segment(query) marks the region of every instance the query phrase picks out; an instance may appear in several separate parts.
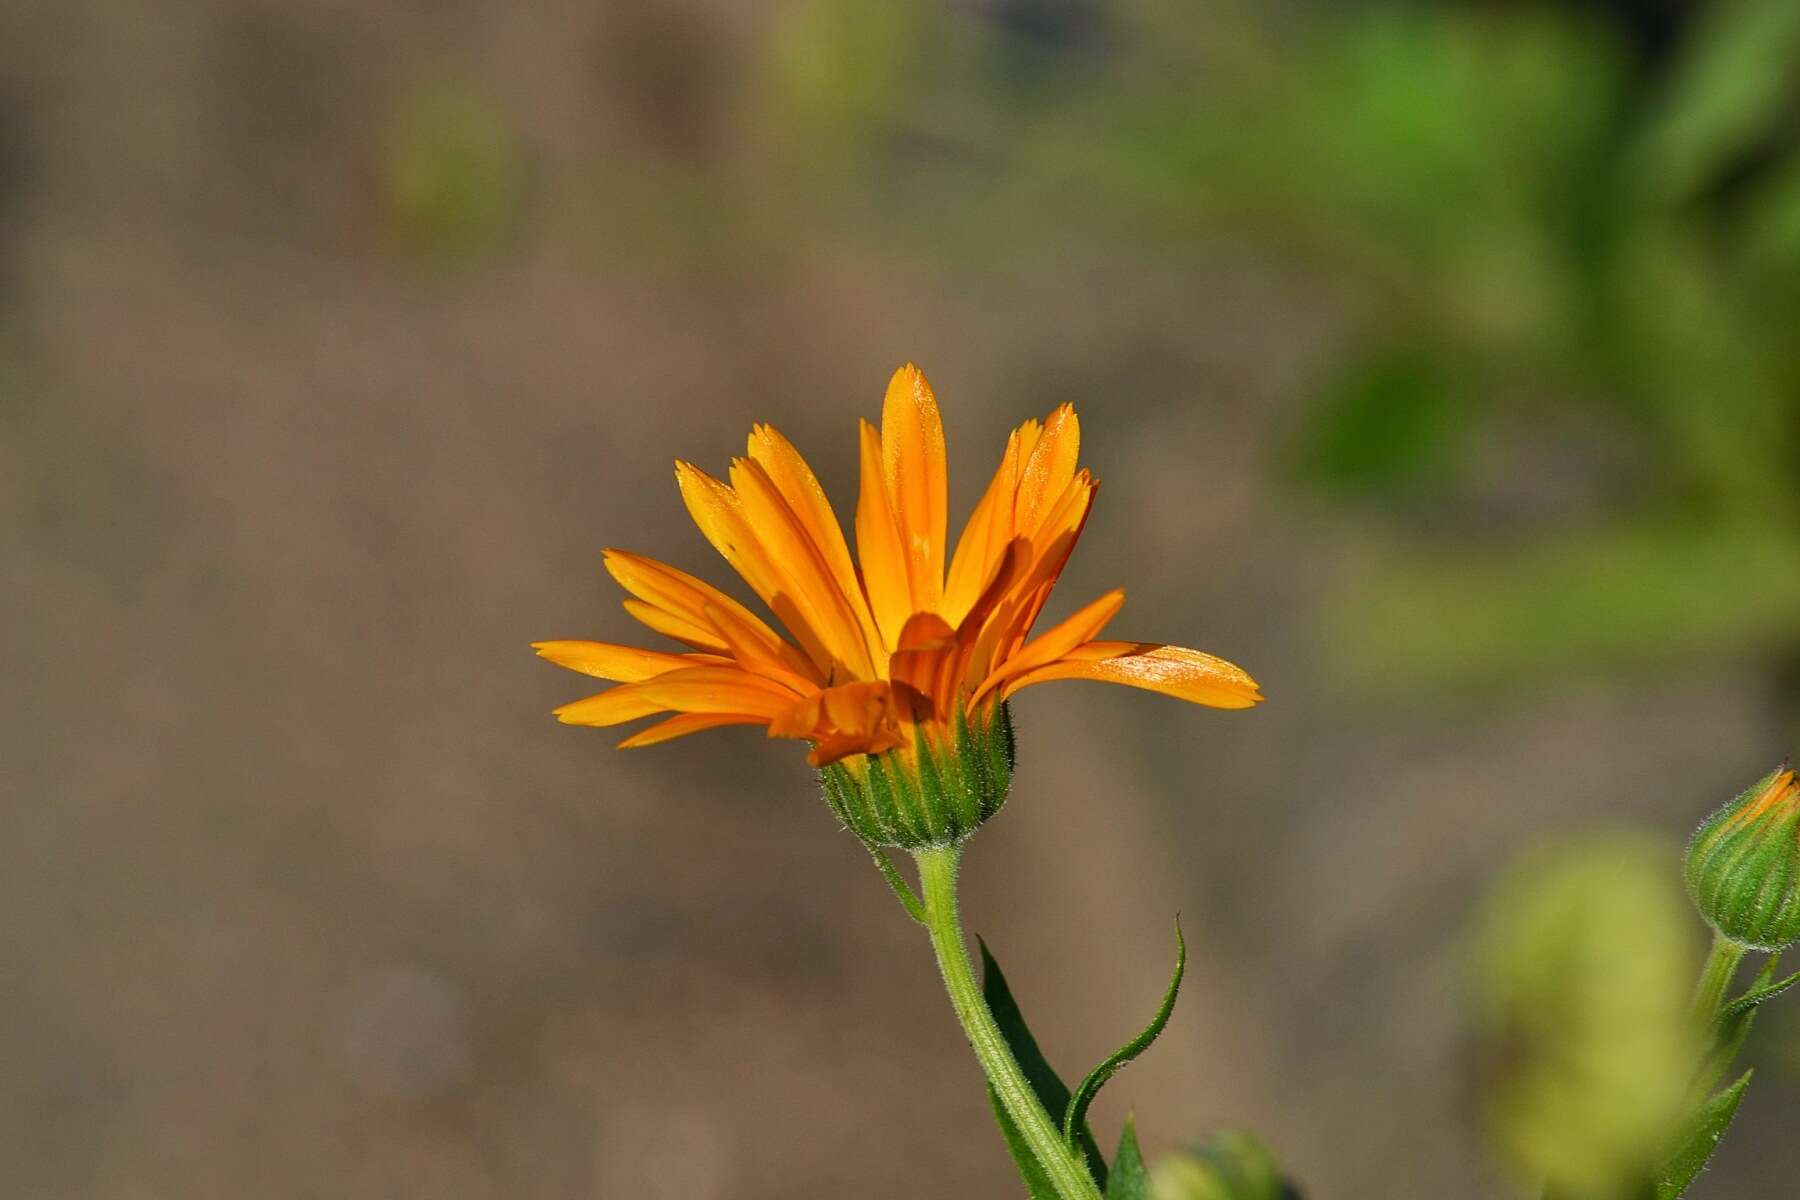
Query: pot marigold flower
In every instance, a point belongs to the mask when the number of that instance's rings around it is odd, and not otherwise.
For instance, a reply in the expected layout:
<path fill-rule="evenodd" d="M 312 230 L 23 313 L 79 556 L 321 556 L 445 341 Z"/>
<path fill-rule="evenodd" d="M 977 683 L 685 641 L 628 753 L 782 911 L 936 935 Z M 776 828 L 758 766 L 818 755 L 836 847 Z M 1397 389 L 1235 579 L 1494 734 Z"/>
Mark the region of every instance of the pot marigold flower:
<path fill-rule="evenodd" d="M 770 736 L 808 740 L 834 810 L 870 845 L 937 845 L 964 837 L 1003 802 L 1013 762 L 1007 700 L 1021 689 L 1053 680 L 1084 679 L 1123 684 L 1218 708 L 1247 708 L 1263 698 L 1248 673 L 1213 655 L 1164 644 L 1099 639 L 1125 597 L 1115 589 L 1034 637 L 1031 632 L 1086 522 L 1098 482 L 1077 464 L 1080 422 L 1068 404 L 1013 430 L 994 478 L 952 550 L 947 535 L 946 450 L 938 406 L 924 375 L 910 363 L 895 373 L 887 389 L 880 430 L 860 422 L 861 489 L 854 520 L 856 559 L 816 477 L 796 449 L 771 426 L 757 425 L 724 482 L 685 462 L 675 464 L 679 489 L 695 523 L 792 636 L 790 641 L 740 603 L 695 577 L 635 553 L 606 549 L 606 568 L 631 596 L 623 606 L 642 623 L 688 648 L 674 653 L 576 639 L 535 643 L 542 658 L 620 685 L 554 710 L 564 723 L 609 727 L 656 714 L 672 714 L 620 742 L 636 748 L 727 725 L 765 725 Z"/>

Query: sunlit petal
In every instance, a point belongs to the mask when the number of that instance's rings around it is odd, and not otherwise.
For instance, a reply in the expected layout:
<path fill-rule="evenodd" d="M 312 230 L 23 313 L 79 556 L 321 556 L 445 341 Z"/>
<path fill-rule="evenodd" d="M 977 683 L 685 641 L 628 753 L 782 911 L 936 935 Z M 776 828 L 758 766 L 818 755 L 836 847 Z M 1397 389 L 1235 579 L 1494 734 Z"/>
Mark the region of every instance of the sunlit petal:
<path fill-rule="evenodd" d="M 888 494 L 883 465 L 881 440 L 874 428 L 865 421 L 859 424 L 861 483 L 856 519 L 857 552 L 867 597 L 886 647 L 894 646 L 912 608 L 906 556 Z"/>
<path fill-rule="evenodd" d="M 766 725 L 766 718 L 748 714 L 718 713 L 681 713 L 649 726 L 618 743 L 617 748 L 624 749 L 645 747 L 710 729 L 736 725 Z"/>
<path fill-rule="evenodd" d="M 755 425 L 748 440 L 748 456 L 763 467 L 821 555 L 839 590 L 853 609 L 872 654 L 880 648 L 881 639 L 856 574 L 854 563 L 842 528 L 823 489 L 809 465 L 794 446 L 771 425 Z"/>
<path fill-rule="evenodd" d="M 695 665 L 692 661 L 680 655 L 603 642 L 576 640 L 550 640 L 531 644 L 539 656 L 560 666 L 602 679 L 620 682 L 635 682 L 667 671 Z"/>
<path fill-rule="evenodd" d="M 1012 679 L 1001 691 L 1005 697 L 1036 684 L 1061 679 L 1082 679 L 1121 684 L 1158 692 L 1198 704 L 1225 709 L 1249 708 L 1264 698 L 1256 682 L 1237 665 L 1200 651 L 1152 643 L 1093 642 L 1060 660 Z"/>
<path fill-rule="evenodd" d="M 881 433 L 884 477 L 899 530 L 908 577 L 912 611 L 935 611 L 942 598 L 947 531 L 947 470 L 944 434 L 935 395 L 919 369 L 910 362 L 892 375 L 884 400 Z"/>
<path fill-rule="evenodd" d="M 792 706 L 798 698 L 794 691 L 776 682 L 756 676 L 736 667 L 701 666 L 670 672 L 636 684 L 625 685 L 661 708 L 691 713 L 743 713 L 771 719 Z"/>
<path fill-rule="evenodd" d="M 1020 650 L 1001 663 L 976 690 L 975 699 L 979 699 L 1000 683 L 1060 659 L 1078 647 L 1096 637 L 1123 605 L 1125 596 L 1123 589 L 1115 589 L 1085 606 L 1049 630 L 1023 645 Z"/>

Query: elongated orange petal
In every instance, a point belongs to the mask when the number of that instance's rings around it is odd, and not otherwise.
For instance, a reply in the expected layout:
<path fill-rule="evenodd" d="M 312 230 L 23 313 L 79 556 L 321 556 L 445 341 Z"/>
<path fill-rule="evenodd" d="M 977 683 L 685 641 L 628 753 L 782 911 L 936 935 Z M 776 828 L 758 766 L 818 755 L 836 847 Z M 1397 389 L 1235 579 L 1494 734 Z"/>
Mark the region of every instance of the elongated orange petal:
<path fill-rule="evenodd" d="M 1047 519 L 1042 522 L 1037 536 L 1031 542 L 1030 566 L 1009 585 L 1008 594 L 985 621 L 967 662 L 971 685 L 978 684 L 1013 655 L 1023 643 L 1056 582 L 1083 529 L 1096 486 L 1084 470 L 1072 478 L 1063 498 Z"/>
<path fill-rule="evenodd" d="M 1029 633 L 1058 580 L 1085 527 L 1099 485 L 1086 470 L 1080 470 L 1069 482 L 1062 496 L 1045 516 L 1032 539 L 1037 557 L 1021 588 L 1025 602 L 1007 639 L 1002 643 L 1001 653 L 1008 656 L 1015 651 Z"/>
<path fill-rule="evenodd" d="M 1053 411 L 1031 449 L 1022 467 L 1015 506 L 1015 528 L 1019 532 L 1033 537 L 1049 508 L 1057 502 L 1074 476 L 1079 452 L 1080 436 L 1079 421 L 1071 405 L 1065 404 Z"/>
<path fill-rule="evenodd" d="M 565 704 L 552 711 L 561 723 L 594 726 L 609 726 L 623 723 L 664 710 L 668 706 L 647 697 L 637 690 L 643 684 L 623 684 L 613 689 Z"/>
<path fill-rule="evenodd" d="M 733 489 L 689 463 L 677 463 L 677 480 L 689 513 L 704 535 L 794 635 L 823 676 L 829 676 L 837 656 L 792 593 L 791 581 L 783 568 L 767 552 L 745 512 L 742 500 Z"/>
<path fill-rule="evenodd" d="M 621 749 L 645 747 L 714 728 L 737 725 L 766 725 L 766 718 L 749 714 L 717 713 L 681 713 L 656 723 L 621 741 L 616 745 Z"/>
<path fill-rule="evenodd" d="M 695 713 L 742 713 L 771 719 L 790 708 L 799 698 L 793 691 L 777 683 L 736 668 L 702 666 L 669 672 L 636 684 L 624 685 L 662 708 Z"/>
<path fill-rule="evenodd" d="M 941 417 L 931 388 L 919 368 L 909 362 L 892 376 L 884 400 L 881 433 L 884 476 L 902 540 L 913 611 L 935 611 L 942 599 L 947 532 L 947 460 Z"/>
<path fill-rule="evenodd" d="M 635 682 L 667 671 L 695 665 L 692 661 L 680 655 L 603 642 L 576 640 L 550 640 L 531 644 L 539 656 L 557 665 L 602 679 L 621 682 Z"/>
<path fill-rule="evenodd" d="M 728 645 L 716 630 L 707 625 L 701 625 L 642 600 L 626 599 L 621 604 L 628 613 L 652 630 L 702 651 L 717 654 L 729 654 Z"/>
<path fill-rule="evenodd" d="M 792 602 L 830 655 L 833 665 L 827 676 L 868 678 L 874 674 L 873 660 L 864 637 L 863 626 L 847 594 L 840 587 L 824 557 L 762 466 L 751 459 L 738 459 L 731 466 L 731 481 L 745 517 L 765 555 L 782 577 L 784 598 Z"/>
<path fill-rule="evenodd" d="M 1019 650 L 997 666 L 977 689 L 973 698 L 977 700 L 1004 681 L 1060 659 L 1082 644 L 1089 642 L 1100 633 L 1125 602 L 1123 589 L 1115 589 L 1085 606 L 1049 630 L 1023 645 Z"/>
<path fill-rule="evenodd" d="M 1237 665 L 1199 651 L 1155 643 L 1091 642 L 1062 659 L 1012 679 L 1002 689 L 1003 698 L 1035 684 L 1061 679 L 1083 679 L 1121 684 L 1154 691 L 1199 704 L 1226 709 L 1249 708 L 1264 699 L 1255 681 Z"/>
<path fill-rule="evenodd" d="M 1028 418 L 1016 429 L 1020 440 L 1020 460 L 1021 464 L 1028 461 L 1042 432 L 1042 424 L 1036 418 Z"/>
<path fill-rule="evenodd" d="M 1018 429 L 1010 435 L 1000 464 L 985 493 L 973 511 L 959 538 L 949 569 L 941 612 L 952 625 L 960 625 L 993 574 L 1013 536 L 1013 516 L 1018 483 L 1021 435 Z"/>
<path fill-rule="evenodd" d="M 704 630 L 707 626 L 703 611 L 709 604 L 725 609 L 740 621 L 753 627 L 771 645 L 784 644 L 778 634 L 747 608 L 709 583 L 657 560 L 609 547 L 603 552 L 606 567 L 620 585 L 643 602 L 683 619 L 689 624 Z M 722 644 L 715 635 L 712 639 L 722 649 Z"/>
<path fill-rule="evenodd" d="M 867 597 L 887 649 L 897 644 L 901 630 L 912 611 L 905 553 L 889 499 L 882 463 L 882 448 L 879 435 L 867 421 L 859 422 L 861 483 L 856 519 L 857 552 Z M 878 671 L 885 670 L 885 662 L 878 662 Z"/>
<path fill-rule="evenodd" d="M 858 579 L 844 533 L 826 494 L 807 462 L 794 446 L 771 425 L 755 425 L 748 440 L 748 456 L 762 466 L 822 556 L 838 588 L 852 605 L 872 653 L 881 640 Z"/>
<path fill-rule="evenodd" d="M 748 626 L 741 623 L 732 614 L 710 605 L 705 614 L 728 643 L 731 656 L 747 672 L 774 680 L 802 695 L 817 689 L 817 684 L 810 678 L 796 672 Z"/>

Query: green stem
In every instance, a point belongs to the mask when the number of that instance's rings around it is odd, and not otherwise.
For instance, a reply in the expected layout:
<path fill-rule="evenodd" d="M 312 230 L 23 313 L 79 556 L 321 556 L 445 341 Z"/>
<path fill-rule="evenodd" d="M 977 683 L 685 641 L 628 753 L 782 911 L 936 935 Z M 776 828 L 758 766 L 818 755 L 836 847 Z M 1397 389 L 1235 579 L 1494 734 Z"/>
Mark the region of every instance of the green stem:
<path fill-rule="evenodd" d="M 989 1010 L 971 966 L 957 908 L 956 885 L 960 848 L 948 845 L 914 852 L 919 867 L 924 919 L 953 1008 L 996 1096 L 1049 1178 L 1060 1200 L 1100 1200 L 1100 1194 L 1078 1151 L 1064 1140 L 1055 1122 L 1040 1103 Z"/>
<path fill-rule="evenodd" d="M 1709 1030 L 1721 1011 L 1731 983 L 1741 962 L 1747 953 L 1747 948 L 1715 931 L 1712 947 L 1703 969 L 1697 986 L 1693 1004 L 1694 1015 Z"/>

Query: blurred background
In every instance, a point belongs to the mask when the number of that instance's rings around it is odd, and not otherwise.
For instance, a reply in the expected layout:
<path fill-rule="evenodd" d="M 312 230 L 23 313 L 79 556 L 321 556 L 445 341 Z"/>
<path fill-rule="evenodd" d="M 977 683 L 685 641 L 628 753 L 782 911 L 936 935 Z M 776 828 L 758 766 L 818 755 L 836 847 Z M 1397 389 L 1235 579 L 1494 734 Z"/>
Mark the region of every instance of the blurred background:
<path fill-rule="evenodd" d="M 547 715 L 583 685 L 529 655 L 541 637 L 638 638 L 597 551 L 621 544 L 724 582 L 729 571 L 686 521 L 669 470 L 677 455 L 720 471 L 754 420 L 772 420 L 809 455 L 844 514 L 854 501 L 854 418 L 876 415 L 889 371 L 914 358 L 935 383 L 949 428 L 953 510 L 974 502 L 1013 424 L 1073 400 L 1104 490 L 1050 616 L 1124 583 L 1120 636 L 1178 640 L 1245 664 L 1271 697 L 1254 713 L 1216 714 L 1113 688 L 1036 689 L 1015 705 L 1022 759 L 1011 804 L 969 851 L 966 919 L 995 948 L 1053 1061 L 1076 1074 L 1143 1024 L 1162 991 L 1178 910 L 1193 948 L 1188 985 L 1168 1034 L 1095 1107 L 1105 1142 L 1129 1108 L 1153 1154 L 1223 1125 L 1253 1128 L 1316 1198 L 1508 1197 L 1479 1096 L 1493 1070 L 1468 961 L 1484 898 L 1517 857 L 1558 838 L 1628 828 L 1676 882 L 1682 838 L 1800 741 L 1800 6 L 1784 0 L 1358 4 L 1033 0 L 472 3 L 467 0 L 12 0 L 0 14 L 0 1129 L 5 1192 L 26 1197 L 990 1197 L 1018 1189 L 921 938 L 823 804 L 796 749 L 736 730 L 629 754 Z M 1702 1197 L 1789 1197 L 1800 1165 L 1800 1006 L 1770 1006 L 1748 1054 L 1762 1070 Z M 1656 954 L 1697 963 L 1701 924 L 1684 911 Z M 1626 919 L 1607 938 L 1629 956 L 1641 932 Z"/>

